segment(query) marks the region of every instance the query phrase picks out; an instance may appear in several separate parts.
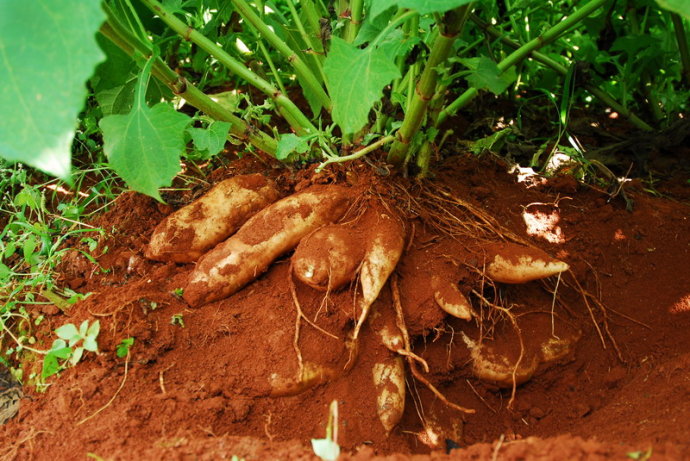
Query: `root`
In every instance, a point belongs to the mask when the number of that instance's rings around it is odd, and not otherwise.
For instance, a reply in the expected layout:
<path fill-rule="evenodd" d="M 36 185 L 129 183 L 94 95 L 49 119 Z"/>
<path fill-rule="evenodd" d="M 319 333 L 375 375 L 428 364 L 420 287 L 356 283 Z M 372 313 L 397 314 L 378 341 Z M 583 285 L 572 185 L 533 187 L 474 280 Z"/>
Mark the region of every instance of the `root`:
<path fill-rule="evenodd" d="M 417 367 L 417 363 L 412 357 L 409 334 L 405 325 L 398 283 L 398 276 L 394 273 L 391 277 L 391 285 L 395 310 L 396 310 L 396 322 L 403 336 L 405 350 L 408 363 L 414 377 L 425 385 L 440 400 L 449 407 L 465 413 L 475 413 L 475 410 L 463 407 L 451 402 L 425 377 L 420 373 Z"/>
<path fill-rule="evenodd" d="M 572 277 L 577 290 L 581 295 L 600 338 L 603 349 L 606 349 L 606 343 L 600 327 L 596 322 L 593 310 L 589 302 L 590 297 L 602 313 L 602 321 L 606 334 L 614 349 L 618 358 L 622 364 L 626 362 L 616 341 L 609 328 L 608 317 L 607 310 L 597 298 L 583 288 L 579 281 L 571 271 L 569 271 Z"/>
<path fill-rule="evenodd" d="M 507 316 L 516 332 L 517 333 L 520 346 L 520 352 L 512 372 L 512 384 L 511 397 L 508 404 L 508 408 L 512 408 L 516 398 L 517 380 L 517 372 L 525 356 L 525 348 L 523 336 L 516 319 L 516 316 L 511 313 L 509 308 L 506 308 L 490 302 L 482 295 L 475 290 L 472 290 L 472 293 L 488 306 L 501 312 Z"/>
<path fill-rule="evenodd" d="M 293 341 L 293 347 L 295 350 L 299 368 L 299 375 L 302 376 L 304 369 L 304 364 L 299 342 L 302 319 L 318 331 L 336 340 L 340 340 L 339 337 L 325 330 L 314 323 L 304 314 L 296 292 L 296 288 L 292 277 L 293 271 L 293 266 L 291 261 L 288 273 L 288 282 L 294 306 L 295 306 L 297 313 L 295 321 L 295 331 Z"/>
<path fill-rule="evenodd" d="M 2 448 L 2 451 L 0 451 L 0 461 L 6 461 L 15 460 L 17 456 L 18 451 L 21 446 L 28 442 L 32 442 L 38 435 L 46 433 L 50 433 L 49 431 L 37 430 L 33 427 L 31 427 L 28 434 L 21 439 L 15 441 L 8 446 Z"/>
<path fill-rule="evenodd" d="M 83 419 L 76 424 L 78 426 L 86 422 L 96 416 L 110 406 L 123 388 L 126 382 L 128 375 L 128 370 L 130 355 L 128 351 L 127 357 L 125 363 L 124 374 L 123 379 L 120 385 L 109 401 L 103 406 L 89 416 Z"/>

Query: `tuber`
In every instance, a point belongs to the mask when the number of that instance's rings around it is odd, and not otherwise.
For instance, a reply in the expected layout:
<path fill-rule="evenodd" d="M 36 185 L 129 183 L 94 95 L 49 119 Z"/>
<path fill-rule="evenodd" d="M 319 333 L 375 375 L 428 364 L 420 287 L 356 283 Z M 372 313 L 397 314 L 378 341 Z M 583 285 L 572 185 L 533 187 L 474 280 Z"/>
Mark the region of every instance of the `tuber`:
<path fill-rule="evenodd" d="M 486 263 L 485 272 L 486 276 L 495 282 L 514 284 L 524 283 L 558 274 L 569 269 L 569 264 L 553 258 L 540 249 L 509 243 L 493 244 L 486 247 Z"/>
<path fill-rule="evenodd" d="M 384 362 L 375 363 L 372 369 L 372 375 L 374 384 L 377 394 L 377 413 L 382 424 L 388 434 L 398 423 L 403 416 L 405 403 L 405 375 L 403 358 L 399 356 L 387 358 Z"/>
<path fill-rule="evenodd" d="M 349 206 L 352 195 L 348 187 L 316 185 L 278 201 L 257 213 L 242 226 L 237 233 L 203 256 L 190 276 L 189 282 L 184 291 L 184 298 L 191 306 L 197 306 L 230 296 L 264 272 L 275 259 L 294 248 L 304 236 L 323 225 L 335 222 L 343 216 Z"/>
<path fill-rule="evenodd" d="M 279 198 L 279 193 L 274 183 L 260 174 L 240 175 L 220 182 L 200 198 L 171 214 L 158 224 L 151 237 L 145 256 L 150 259 L 183 263 L 196 261 L 199 257 L 231 235 L 254 214 Z"/>

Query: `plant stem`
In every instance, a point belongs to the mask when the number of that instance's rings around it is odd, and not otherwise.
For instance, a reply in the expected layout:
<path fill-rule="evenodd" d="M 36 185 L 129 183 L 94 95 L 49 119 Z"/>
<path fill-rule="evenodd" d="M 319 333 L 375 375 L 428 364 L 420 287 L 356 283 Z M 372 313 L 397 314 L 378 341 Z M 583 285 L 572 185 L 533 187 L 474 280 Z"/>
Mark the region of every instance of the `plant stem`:
<path fill-rule="evenodd" d="M 331 107 L 331 103 L 330 99 L 314 74 L 301 57 L 293 50 L 272 30 L 264 22 L 249 4 L 244 0 L 232 0 L 233 4 L 244 19 L 251 23 L 261 36 L 267 40 L 293 67 L 300 80 L 315 96 L 326 110 L 330 111 Z M 141 0 L 144 1 L 154 1 L 152 0 Z"/>
<path fill-rule="evenodd" d="M 346 25 L 345 28 L 344 38 L 348 43 L 352 43 L 355 39 L 361 25 L 363 14 L 363 0 L 350 0 L 350 11 L 349 20 Z"/>
<path fill-rule="evenodd" d="M 288 94 L 281 79 L 277 69 L 271 56 L 262 39 L 257 36 L 256 38 L 259 48 L 267 63 L 281 92 L 284 94 Z"/>
<path fill-rule="evenodd" d="M 644 131 L 653 131 L 652 127 L 638 117 L 631 111 L 615 100 L 612 96 L 600 89 L 587 83 L 584 88 L 593 95 L 619 113 L 624 116 L 636 127 Z M 515 49 L 519 49 L 521 45 L 505 36 L 505 34 L 495 28 L 474 15 L 470 15 L 470 19 L 486 32 L 494 37 L 498 38 L 506 45 Z M 558 73 L 565 76 L 569 72 L 567 68 L 551 58 L 537 51 L 533 51 L 529 54 L 534 60 L 552 69 Z"/>
<path fill-rule="evenodd" d="M 317 69 L 320 77 L 320 82 L 325 82 L 326 78 L 323 69 L 322 63 L 325 58 L 321 41 L 316 39 L 306 31 L 304 25 L 299 16 L 294 4 L 294 0 L 288 0 L 288 6 L 290 10 L 297 28 L 305 43 L 310 50 L 313 57 L 312 62 Z"/>
<path fill-rule="evenodd" d="M 316 40 L 315 37 L 308 33 L 299 15 L 295 6 L 294 0 L 287 0 L 287 3 L 296 26 L 305 43 L 314 51 L 318 53 L 318 63 L 320 72 L 323 76 L 323 72 L 321 68 L 321 61 L 323 57 L 322 53 L 323 49 L 320 40 Z M 319 27 L 317 22 L 316 30 L 318 31 Z M 309 25 L 313 28 L 313 23 Z"/>
<path fill-rule="evenodd" d="M 609 0 L 591 0 L 589 2 L 570 16 L 566 18 L 540 35 L 525 44 L 498 63 L 498 68 L 502 72 L 517 64 L 526 58 L 531 52 L 552 42 L 558 38 L 608 1 Z M 441 112 L 437 121 L 438 126 L 450 116 L 469 103 L 478 93 L 477 88 L 469 88 Z"/>
<path fill-rule="evenodd" d="M 242 141 L 247 142 L 267 153 L 274 156 L 277 149 L 277 142 L 268 135 L 261 131 L 252 128 L 244 121 L 214 101 L 171 69 L 159 57 L 153 64 L 152 74 L 188 103 L 217 120 L 231 122 L 230 133 Z M 151 56 L 151 51 L 146 45 L 142 44 L 132 35 L 121 29 L 111 18 L 102 25 L 100 32 L 131 57 L 139 54 L 143 56 Z"/>
<path fill-rule="evenodd" d="M 357 159 L 381 147 L 386 144 L 395 140 L 395 135 L 389 135 L 349 155 L 338 157 L 332 157 L 323 162 L 317 167 L 316 172 L 320 172 L 323 168 L 329 164 L 334 163 L 341 163 Z"/>
<path fill-rule="evenodd" d="M 420 128 L 426 115 L 427 107 L 435 92 L 438 76 L 437 67 L 446 61 L 452 49 L 453 44 L 458 34 L 462 30 L 472 6 L 471 2 L 447 13 L 442 23 L 438 24 L 439 33 L 434 41 L 432 49 L 419 81 L 416 86 L 412 102 L 408 107 L 401 127 L 397 134 L 397 138 L 388 155 L 388 162 L 400 167 L 404 163 L 408 154 L 410 142 Z"/>
<path fill-rule="evenodd" d="M 318 131 L 298 107 L 285 95 L 269 82 L 263 79 L 242 64 L 205 36 L 184 23 L 169 12 L 156 0 L 140 0 L 172 29 L 185 39 L 191 41 L 211 55 L 232 72 L 239 76 L 271 98 L 282 115 L 288 114 L 286 118 L 295 131 L 310 133 Z"/>
<path fill-rule="evenodd" d="M 676 13 L 671 13 L 671 18 L 673 23 L 681 60 L 683 71 L 683 75 L 686 85 L 690 87 L 690 53 L 688 49 L 688 42 L 682 18 Z"/>

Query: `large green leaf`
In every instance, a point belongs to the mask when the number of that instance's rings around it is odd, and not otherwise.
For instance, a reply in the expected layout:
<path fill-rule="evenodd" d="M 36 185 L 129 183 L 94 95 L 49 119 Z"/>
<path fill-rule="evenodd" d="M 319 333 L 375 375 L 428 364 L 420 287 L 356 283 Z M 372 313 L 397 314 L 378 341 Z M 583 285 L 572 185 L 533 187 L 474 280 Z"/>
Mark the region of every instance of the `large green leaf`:
<path fill-rule="evenodd" d="M 690 19 L 690 0 L 657 0 L 657 2 L 661 7 L 679 14 L 687 19 Z"/>
<path fill-rule="evenodd" d="M 170 185 L 174 176 L 180 171 L 180 155 L 185 148 L 184 132 L 191 119 L 184 114 L 177 112 L 168 103 L 160 103 L 150 108 L 146 105 L 145 92 L 148 84 L 153 59 L 147 62 L 138 80 L 132 110 L 126 115 L 115 114 L 103 118 L 100 123 L 104 139 L 104 150 L 112 167 L 126 182 L 132 189 L 161 200 L 158 188 Z"/>
<path fill-rule="evenodd" d="M 327 84 L 333 103 L 332 117 L 344 133 L 350 134 L 360 130 L 367 122 L 369 112 L 375 102 L 381 98 L 383 88 L 395 78 L 400 76 L 399 71 L 392 58 L 384 50 L 370 47 L 360 49 L 337 37 L 332 37 L 331 49 L 324 63 L 324 70 L 327 80 Z"/>
<path fill-rule="evenodd" d="M 372 0 L 370 15 L 374 17 L 395 5 L 400 8 L 407 8 L 417 10 L 420 14 L 439 13 L 447 11 L 469 3 L 474 0 Z"/>
<path fill-rule="evenodd" d="M 477 89 L 486 89 L 497 95 L 506 90 L 510 84 L 516 80 L 517 76 L 513 67 L 508 70 L 501 72 L 496 63 L 487 57 L 459 59 L 461 63 L 470 69 L 469 74 L 465 77 L 470 85 Z"/>
<path fill-rule="evenodd" d="M 83 107 L 87 93 L 85 83 L 104 56 L 97 45 L 95 35 L 105 17 L 98 0 L 1 0 L 0 6 L 0 104 L 0 156 L 12 161 L 20 161 L 56 176 L 67 178 L 71 169 L 70 150 L 78 115 Z"/>

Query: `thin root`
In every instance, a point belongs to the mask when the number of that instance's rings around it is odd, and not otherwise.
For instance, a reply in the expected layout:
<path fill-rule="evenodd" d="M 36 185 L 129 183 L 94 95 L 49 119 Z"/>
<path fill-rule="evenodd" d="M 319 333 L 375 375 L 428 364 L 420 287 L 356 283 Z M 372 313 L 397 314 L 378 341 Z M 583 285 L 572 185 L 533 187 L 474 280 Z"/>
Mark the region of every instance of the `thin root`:
<path fill-rule="evenodd" d="M 398 275 L 394 273 L 391 277 L 391 285 L 394 304 L 396 312 L 396 323 L 403 336 L 405 351 L 411 355 L 411 348 L 409 334 L 405 325 L 398 283 Z M 425 385 L 440 400 L 449 407 L 465 413 L 475 413 L 475 410 L 463 407 L 451 402 L 427 379 L 419 371 L 417 367 L 417 363 L 410 355 L 406 355 L 408 363 L 414 377 Z"/>
<path fill-rule="evenodd" d="M 512 384 L 511 397 L 508 404 L 508 408 L 512 408 L 516 398 L 517 380 L 517 371 L 525 356 L 525 346 L 523 337 L 515 316 L 511 313 L 509 309 L 490 302 L 482 295 L 475 290 L 471 292 L 483 302 L 492 308 L 504 313 L 510 321 L 517 334 L 520 345 L 520 353 L 512 372 Z"/>
<path fill-rule="evenodd" d="M 130 355 L 128 351 L 127 357 L 125 363 L 124 374 L 123 379 L 120 385 L 109 401 L 102 407 L 89 416 L 83 419 L 76 424 L 77 426 L 82 424 L 96 416 L 110 406 L 120 392 L 123 388 L 126 382 L 128 374 L 128 370 Z"/>
<path fill-rule="evenodd" d="M 302 375 L 304 368 L 303 358 L 299 345 L 299 341 L 301 325 L 301 321 L 302 319 L 318 331 L 334 339 L 339 340 L 339 337 L 325 330 L 314 323 L 303 313 L 296 291 L 296 288 L 292 277 L 293 269 L 292 261 L 290 264 L 288 276 L 288 281 L 294 305 L 296 309 L 297 313 L 295 321 L 295 330 L 293 342 L 293 347 L 296 353 L 299 369 L 299 375 Z"/>

